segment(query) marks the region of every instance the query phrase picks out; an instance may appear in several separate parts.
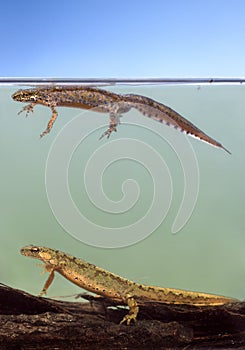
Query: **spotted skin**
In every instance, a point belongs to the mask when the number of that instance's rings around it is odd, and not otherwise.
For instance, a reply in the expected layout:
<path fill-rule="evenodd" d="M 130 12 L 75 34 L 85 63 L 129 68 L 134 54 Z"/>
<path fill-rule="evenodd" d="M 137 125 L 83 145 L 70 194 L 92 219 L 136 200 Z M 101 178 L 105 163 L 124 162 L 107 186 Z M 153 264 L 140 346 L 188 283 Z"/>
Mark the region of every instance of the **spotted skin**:
<path fill-rule="evenodd" d="M 60 251 L 45 247 L 35 246 L 32 245 L 21 248 L 22 255 L 38 259 L 44 262 L 46 269 L 50 274 L 40 294 L 40 296 L 46 293 L 54 278 L 54 272 L 58 272 L 71 282 L 87 290 L 102 296 L 113 299 L 121 303 L 129 305 L 129 312 L 120 322 L 130 324 L 131 321 L 135 321 L 139 310 L 139 305 L 148 302 L 160 302 L 168 304 L 187 304 L 201 306 L 222 305 L 226 303 L 234 302 L 236 300 L 231 298 L 212 294 L 201 293 L 176 289 L 158 287 L 139 284 L 121 277 L 87 262 Z"/>
<path fill-rule="evenodd" d="M 90 87 L 70 86 L 56 86 L 54 87 L 45 87 L 33 89 L 28 89 L 20 90 L 13 94 L 12 97 L 15 101 L 24 102 L 30 102 L 30 104 L 24 107 L 19 113 L 19 114 L 26 110 L 26 115 L 33 111 L 34 106 L 38 104 L 48 106 L 52 110 L 52 115 L 44 132 L 39 136 L 42 137 L 50 132 L 58 115 L 56 108 L 60 106 L 65 107 L 71 107 L 84 109 L 104 113 L 110 113 L 110 124 L 108 130 L 101 137 L 105 136 L 109 137 L 112 132 L 116 131 L 116 127 L 121 114 L 127 112 L 132 108 L 122 100 L 121 95 L 109 92 L 105 90 Z"/>
<path fill-rule="evenodd" d="M 124 95 L 130 105 L 136 109 L 144 115 L 160 122 L 173 127 L 181 132 L 199 139 L 200 140 L 208 143 L 216 147 L 223 149 L 231 155 L 230 151 L 223 147 L 223 145 L 206 134 L 189 121 L 182 116 L 178 113 L 169 107 L 165 105 L 147 97 L 133 94 Z"/>
<path fill-rule="evenodd" d="M 90 110 L 98 112 L 110 114 L 110 121 L 109 128 L 102 134 L 101 138 L 105 136 L 109 138 L 112 132 L 118 130 L 116 129 L 122 114 L 127 113 L 132 108 L 137 109 L 141 114 L 165 124 L 171 126 L 180 131 L 197 138 L 214 146 L 221 148 L 230 153 L 221 143 L 215 140 L 203 132 L 193 124 L 171 108 L 163 104 L 145 96 L 133 94 L 117 94 L 105 90 L 92 87 L 80 86 L 56 86 L 54 87 L 46 87 L 31 89 L 24 89 L 16 92 L 11 96 L 15 101 L 24 102 L 30 102 L 19 113 L 26 111 L 26 115 L 33 111 L 35 105 L 39 104 L 47 106 L 51 109 L 52 115 L 45 130 L 40 136 L 42 137 L 50 132 L 58 115 L 56 107 L 60 106 L 67 107 L 72 107 Z"/>

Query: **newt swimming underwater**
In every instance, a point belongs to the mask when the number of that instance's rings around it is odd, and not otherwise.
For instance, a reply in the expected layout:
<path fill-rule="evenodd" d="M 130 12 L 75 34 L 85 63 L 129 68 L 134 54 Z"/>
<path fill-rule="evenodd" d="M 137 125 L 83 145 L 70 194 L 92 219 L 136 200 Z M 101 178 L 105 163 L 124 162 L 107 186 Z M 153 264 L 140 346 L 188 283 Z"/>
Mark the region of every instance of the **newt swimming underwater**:
<path fill-rule="evenodd" d="M 26 115 L 33 111 L 35 105 L 40 104 L 48 107 L 52 110 L 52 115 L 45 130 L 40 136 L 40 138 L 50 132 L 58 115 L 55 107 L 72 107 L 96 111 L 110 114 L 110 121 L 109 128 L 103 133 L 101 137 L 105 136 L 109 137 L 112 132 L 115 131 L 122 114 L 127 112 L 134 108 L 146 116 L 172 127 L 178 130 L 224 150 L 230 153 L 223 145 L 206 134 L 189 121 L 183 117 L 178 113 L 169 107 L 163 104 L 145 96 L 133 94 L 118 94 L 94 87 L 78 86 L 55 86 L 53 87 L 45 87 L 30 89 L 24 89 L 16 92 L 11 96 L 15 101 L 26 102 L 30 102 L 19 113 L 26 111 Z"/>

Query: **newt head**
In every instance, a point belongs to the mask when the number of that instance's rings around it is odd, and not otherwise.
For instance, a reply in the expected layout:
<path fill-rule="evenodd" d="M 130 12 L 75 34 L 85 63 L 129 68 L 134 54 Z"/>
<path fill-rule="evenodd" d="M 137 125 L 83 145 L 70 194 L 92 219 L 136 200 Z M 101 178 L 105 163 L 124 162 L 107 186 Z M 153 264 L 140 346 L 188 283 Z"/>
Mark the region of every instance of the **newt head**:
<path fill-rule="evenodd" d="M 26 90 L 19 90 L 13 94 L 12 95 L 13 100 L 21 102 L 33 102 L 37 101 L 38 95 L 37 97 L 37 93 L 36 95 L 37 90 L 28 89 Z"/>
<path fill-rule="evenodd" d="M 30 245 L 31 246 L 26 246 L 22 248 L 20 252 L 21 252 L 22 255 L 41 260 L 47 263 L 51 261 L 49 260 L 52 259 L 52 249 L 43 247 L 36 246 Z"/>

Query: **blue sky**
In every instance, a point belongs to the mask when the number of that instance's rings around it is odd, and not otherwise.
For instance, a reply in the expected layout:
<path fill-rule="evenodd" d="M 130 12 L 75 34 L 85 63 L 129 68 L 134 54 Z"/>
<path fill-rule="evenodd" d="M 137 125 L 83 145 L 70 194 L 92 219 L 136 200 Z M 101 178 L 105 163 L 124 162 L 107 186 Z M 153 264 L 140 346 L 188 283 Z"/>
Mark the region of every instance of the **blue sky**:
<path fill-rule="evenodd" d="M 244 42 L 245 28 L 244 16 L 245 12 L 245 1 L 241 0 L 226 1 L 216 0 L 194 1 L 170 1 L 158 0 L 146 1 L 130 0 L 118 1 L 114 0 L 92 1 L 84 0 L 64 1 L 53 0 L 45 1 L 4 1 L 0 4 L 0 29 L 1 37 L 0 76 L 79 77 L 125 77 L 177 77 L 244 76 L 245 56 L 245 46 Z"/>

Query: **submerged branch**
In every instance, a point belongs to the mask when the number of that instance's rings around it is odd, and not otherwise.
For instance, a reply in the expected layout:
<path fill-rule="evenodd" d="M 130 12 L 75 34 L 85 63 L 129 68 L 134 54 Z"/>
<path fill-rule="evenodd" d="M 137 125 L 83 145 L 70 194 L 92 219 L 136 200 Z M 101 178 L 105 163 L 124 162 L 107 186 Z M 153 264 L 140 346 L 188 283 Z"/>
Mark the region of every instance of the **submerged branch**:
<path fill-rule="evenodd" d="M 85 302 L 68 302 L 36 297 L 25 292 L 0 284 L 0 349 L 22 348 L 27 350 L 32 349 L 81 349 L 106 349 L 119 349 L 123 348 L 132 349 L 154 349 L 185 348 L 192 349 L 239 348 L 245 348 L 245 302 L 239 302 L 214 307 L 198 307 L 183 305 L 179 306 L 156 303 L 148 303 L 141 306 L 136 324 L 130 325 L 119 325 L 120 321 L 128 311 L 116 304 L 112 300 L 84 294 L 81 296 L 89 301 Z"/>

